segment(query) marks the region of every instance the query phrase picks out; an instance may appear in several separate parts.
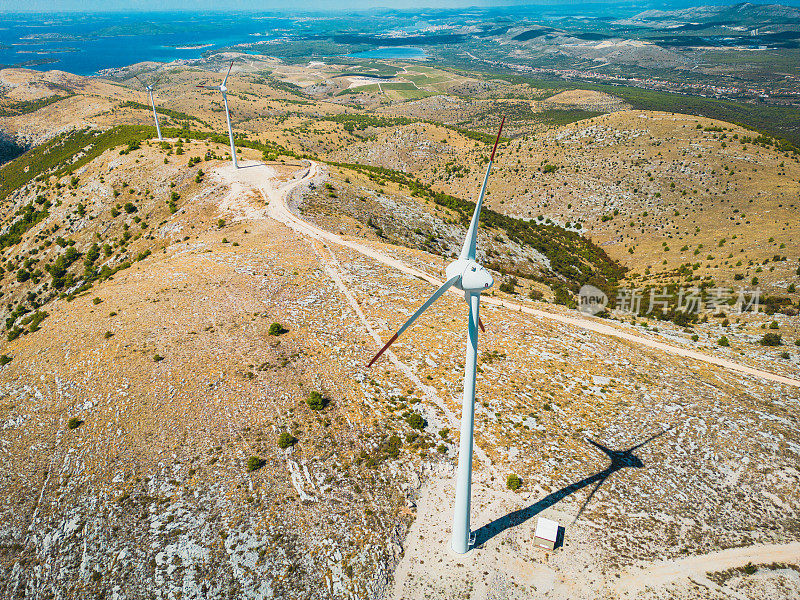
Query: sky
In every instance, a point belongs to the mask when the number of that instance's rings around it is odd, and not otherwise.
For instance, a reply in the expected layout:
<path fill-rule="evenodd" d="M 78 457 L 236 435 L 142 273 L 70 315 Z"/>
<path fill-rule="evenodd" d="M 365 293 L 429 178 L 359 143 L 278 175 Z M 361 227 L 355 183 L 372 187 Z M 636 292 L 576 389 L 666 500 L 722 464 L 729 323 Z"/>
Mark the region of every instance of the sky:
<path fill-rule="evenodd" d="M 223 11 L 232 10 L 279 11 L 296 8 L 296 4 L 280 0 L 6 0 L 0 0 L 0 14 L 18 12 L 98 12 L 115 11 L 138 12 L 181 10 L 195 11 L 218 10 Z M 303 11 L 324 10 L 363 10 L 376 7 L 403 9 L 418 7 L 440 8 L 476 6 L 487 7 L 517 5 L 557 4 L 579 6 L 587 3 L 574 0 L 309 0 L 301 4 Z M 643 8 L 678 7 L 715 4 L 734 4 L 736 0 L 676 0 L 661 2 L 642 0 L 637 1 L 613 0 L 595 0 L 590 4 L 619 4 L 638 5 Z M 753 3 L 771 3 L 798 6 L 800 0 L 757 0 Z"/>
<path fill-rule="evenodd" d="M 243 10 L 266 11 L 279 11 L 297 7 L 296 3 L 288 3 L 284 0 L 22 0 L 0 0 L 0 12 L 94 12 L 115 11 L 138 12 L 181 10 L 198 11 L 210 10 L 231 11 Z M 361 10 L 373 7 L 385 7 L 402 9 L 416 7 L 498 6 L 521 3 L 513 0 L 339 0 L 309 0 L 301 4 L 303 11 L 324 10 Z"/>

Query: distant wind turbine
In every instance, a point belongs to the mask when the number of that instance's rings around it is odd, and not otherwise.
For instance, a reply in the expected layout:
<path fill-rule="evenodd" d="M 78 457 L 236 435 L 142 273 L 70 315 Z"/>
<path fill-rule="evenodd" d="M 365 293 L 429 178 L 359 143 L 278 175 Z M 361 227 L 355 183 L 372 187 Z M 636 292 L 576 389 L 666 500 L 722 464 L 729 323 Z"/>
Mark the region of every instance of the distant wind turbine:
<path fill-rule="evenodd" d="M 478 332 L 480 325 L 479 315 L 480 293 L 492 287 L 494 281 L 490 273 L 476 261 L 476 242 L 480 215 L 489 175 L 504 123 L 503 117 L 491 155 L 483 183 L 459 258 L 448 265 L 446 269 L 447 281 L 412 315 L 381 349 L 367 366 L 372 366 L 397 338 L 413 324 L 415 320 L 452 286 L 463 291 L 469 308 L 466 356 L 456 491 L 451 546 L 454 551 L 461 554 L 466 553 L 470 546 L 470 516 L 475 392 Z"/>
<path fill-rule="evenodd" d="M 232 160 L 234 167 L 238 169 L 238 164 L 233 132 L 226 94 L 228 89 L 226 86 L 227 81 L 231 71 L 234 62 L 232 60 L 222 85 L 218 86 L 208 86 L 198 85 L 197 88 L 212 89 L 220 91 L 222 94 L 227 120 Z"/>
<path fill-rule="evenodd" d="M 163 141 L 158 117 L 154 102 L 154 98 L 153 93 L 154 89 L 154 85 L 146 85 L 138 76 L 134 76 L 140 83 L 148 92 L 149 98 L 153 112 L 156 127 L 159 141 Z"/>

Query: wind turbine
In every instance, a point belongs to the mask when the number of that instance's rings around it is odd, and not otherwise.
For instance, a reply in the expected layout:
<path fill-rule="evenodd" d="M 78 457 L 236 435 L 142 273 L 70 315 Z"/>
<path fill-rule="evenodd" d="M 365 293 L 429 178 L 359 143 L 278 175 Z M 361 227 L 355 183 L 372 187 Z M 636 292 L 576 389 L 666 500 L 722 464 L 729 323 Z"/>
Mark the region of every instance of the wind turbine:
<path fill-rule="evenodd" d="M 135 77 L 146 90 L 147 90 L 152 108 L 159 141 L 163 141 L 158 117 L 154 102 L 154 98 L 153 93 L 154 89 L 153 85 L 147 85 L 136 75 Z"/>
<path fill-rule="evenodd" d="M 231 71 L 234 61 L 231 61 L 228 71 L 221 86 L 208 86 L 198 85 L 197 88 L 212 89 L 220 91 L 222 94 L 227 120 L 232 160 L 234 168 L 238 168 L 238 164 L 235 145 L 226 93 L 228 89 L 226 86 L 227 81 Z"/>
<path fill-rule="evenodd" d="M 483 183 L 459 258 L 446 267 L 446 281 L 400 328 L 369 363 L 371 367 L 390 345 L 413 324 L 415 320 L 452 286 L 463 291 L 469 310 L 462 410 L 456 491 L 451 544 L 452 549 L 459 554 L 467 553 L 470 545 L 470 516 L 475 392 L 478 332 L 480 325 L 479 315 L 480 293 L 492 287 L 494 281 L 490 273 L 476 261 L 476 242 L 480 214 L 490 172 L 505 118 L 503 117 L 491 155 Z"/>

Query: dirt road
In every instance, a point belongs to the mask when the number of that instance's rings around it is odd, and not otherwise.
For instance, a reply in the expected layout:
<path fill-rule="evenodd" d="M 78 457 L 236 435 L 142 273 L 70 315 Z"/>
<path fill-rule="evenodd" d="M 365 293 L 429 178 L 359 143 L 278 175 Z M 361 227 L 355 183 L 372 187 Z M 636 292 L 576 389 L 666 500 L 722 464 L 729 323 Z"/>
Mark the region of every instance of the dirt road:
<path fill-rule="evenodd" d="M 259 189 L 269 203 L 268 216 L 305 235 L 352 249 L 379 262 L 412 276 L 422 279 L 437 287 L 444 282 L 432 276 L 384 254 L 365 244 L 346 239 L 308 223 L 292 213 L 287 204 L 287 198 L 292 190 L 322 176 L 320 165 L 311 161 L 309 166 L 298 172 L 293 179 L 277 186 L 273 184 L 269 167 L 256 166 L 240 170 L 239 179 Z M 499 298 L 483 295 L 481 300 L 484 304 L 501 307 L 539 318 L 547 319 L 603 335 L 614 337 L 671 354 L 717 366 L 726 370 L 745 374 L 794 387 L 800 387 L 800 380 L 780 375 L 693 350 L 675 346 L 623 331 L 609 325 L 579 316 L 569 316 L 544 311 Z M 452 294 L 461 295 L 457 290 L 451 289 Z"/>
<path fill-rule="evenodd" d="M 647 586 L 658 587 L 686 577 L 698 580 L 706 580 L 706 574 L 743 566 L 751 562 L 755 565 L 777 563 L 798 564 L 800 560 L 800 541 L 781 545 L 759 545 L 728 549 L 707 554 L 651 563 L 641 567 L 626 570 L 617 582 L 615 586 L 619 592 L 627 594 L 632 598 L 638 597 L 638 593 Z"/>

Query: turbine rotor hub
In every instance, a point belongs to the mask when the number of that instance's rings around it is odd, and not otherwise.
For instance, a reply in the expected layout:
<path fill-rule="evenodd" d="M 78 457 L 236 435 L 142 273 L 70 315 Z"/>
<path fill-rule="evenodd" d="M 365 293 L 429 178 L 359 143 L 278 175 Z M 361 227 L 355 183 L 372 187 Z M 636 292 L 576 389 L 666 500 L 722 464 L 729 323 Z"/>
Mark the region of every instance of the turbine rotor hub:
<path fill-rule="evenodd" d="M 479 293 L 487 290 L 493 286 L 494 282 L 493 278 L 487 269 L 473 260 L 460 259 L 450 264 L 446 269 L 447 278 L 449 279 L 455 276 L 460 276 L 454 285 L 456 288 L 469 293 Z"/>

